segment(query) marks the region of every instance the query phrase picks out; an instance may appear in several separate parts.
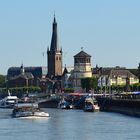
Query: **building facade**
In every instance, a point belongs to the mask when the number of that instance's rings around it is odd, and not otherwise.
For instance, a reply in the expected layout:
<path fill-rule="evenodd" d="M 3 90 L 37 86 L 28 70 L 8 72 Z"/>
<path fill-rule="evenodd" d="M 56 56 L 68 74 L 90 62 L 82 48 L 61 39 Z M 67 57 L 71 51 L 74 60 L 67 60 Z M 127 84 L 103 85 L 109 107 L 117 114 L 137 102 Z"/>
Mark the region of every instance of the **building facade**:
<path fill-rule="evenodd" d="M 120 85 L 128 85 L 126 84 L 130 85 L 134 84 L 139 83 L 139 81 L 138 77 L 133 74 L 128 70 L 126 68 L 116 67 L 114 68 L 100 68 L 99 71 L 99 83 L 100 87 L 101 85 L 105 86 Z"/>
<path fill-rule="evenodd" d="M 63 89 L 68 88 L 72 88 L 73 87 L 72 80 L 72 74 L 71 74 L 73 70 L 72 66 L 71 68 L 66 68 L 66 65 L 63 71 L 62 80 L 62 85 Z"/>
<path fill-rule="evenodd" d="M 46 67 L 24 67 L 22 63 L 21 67 L 11 67 L 8 69 L 7 76 L 7 85 L 9 88 L 14 87 L 24 87 L 35 86 L 39 86 L 40 84 L 41 79 L 44 77 L 46 77 L 47 71 Z"/>

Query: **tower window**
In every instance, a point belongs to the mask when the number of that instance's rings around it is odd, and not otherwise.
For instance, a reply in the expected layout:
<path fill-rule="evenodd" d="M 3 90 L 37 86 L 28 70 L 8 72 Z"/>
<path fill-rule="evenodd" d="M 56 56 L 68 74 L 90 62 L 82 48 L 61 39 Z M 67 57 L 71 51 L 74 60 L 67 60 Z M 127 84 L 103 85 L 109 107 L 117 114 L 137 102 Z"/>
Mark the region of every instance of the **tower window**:
<path fill-rule="evenodd" d="M 88 57 L 87 59 L 87 63 L 90 63 L 90 59 Z"/>

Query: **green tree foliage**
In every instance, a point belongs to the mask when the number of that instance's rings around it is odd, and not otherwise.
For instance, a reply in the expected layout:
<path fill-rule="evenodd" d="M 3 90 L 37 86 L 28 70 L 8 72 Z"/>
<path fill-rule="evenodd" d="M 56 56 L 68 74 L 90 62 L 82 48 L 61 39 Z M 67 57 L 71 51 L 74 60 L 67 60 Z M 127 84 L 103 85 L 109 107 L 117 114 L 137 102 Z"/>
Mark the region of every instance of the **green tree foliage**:
<path fill-rule="evenodd" d="M 5 78 L 5 76 L 4 75 L 0 75 L 0 88 L 2 88 L 6 87 Z"/>
<path fill-rule="evenodd" d="M 28 93 L 41 92 L 41 91 L 40 87 L 36 87 L 33 86 L 29 87 L 19 87 L 11 88 L 9 89 L 11 93 L 27 93 L 28 91 Z"/>
<path fill-rule="evenodd" d="M 20 87 L 10 88 L 8 89 L 12 95 L 15 95 L 19 97 L 22 97 L 23 94 L 27 94 L 28 92 L 28 94 L 33 93 L 37 93 L 35 92 L 40 93 L 41 92 L 41 88 L 36 86 L 32 86 L 30 87 Z M 8 93 L 7 88 L 1 88 L 0 95 L 0 97 L 4 97 L 8 95 Z"/>
<path fill-rule="evenodd" d="M 66 88 L 62 91 L 64 91 L 64 93 L 73 93 L 74 91 L 74 89 L 72 88 Z"/>
<path fill-rule="evenodd" d="M 89 78 L 82 78 L 81 81 L 81 87 L 84 89 L 86 89 L 86 92 L 89 92 L 89 90 L 94 89 L 94 91 L 97 87 L 98 82 L 97 78 L 93 77 Z"/>
<path fill-rule="evenodd" d="M 135 83 L 137 84 L 130 85 L 131 90 L 134 91 L 140 91 L 140 83 Z"/>

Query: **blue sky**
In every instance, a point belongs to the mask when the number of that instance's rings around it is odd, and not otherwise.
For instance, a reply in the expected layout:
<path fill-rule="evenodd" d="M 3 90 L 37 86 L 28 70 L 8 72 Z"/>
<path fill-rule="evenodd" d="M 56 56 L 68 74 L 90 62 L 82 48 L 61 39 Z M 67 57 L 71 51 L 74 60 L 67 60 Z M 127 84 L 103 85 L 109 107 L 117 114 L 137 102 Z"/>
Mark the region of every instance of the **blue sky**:
<path fill-rule="evenodd" d="M 52 32 L 52 25 L 54 13 L 55 11 L 56 18 L 58 25 L 59 43 L 63 50 L 63 67 L 66 63 L 67 66 L 73 66 L 73 56 L 78 53 L 81 49 L 82 46 L 87 53 L 89 53 L 92 57 L 92 65 L 94 68 L 97 63 L 99 66 L 108 67 L 121 66 L 129 68 L 137 68 L 140 61 L 140 0 L 68 0 L 0 0 L 0 74 L 6 74 L 9 67 L 14 66 L 20 66 L 23 61 L 24 66 L 47 66 L 47 58 L 46 54 L 47 48 L 50 45 Z M 45 56 L 43 58 L 42 52 L 45 52 Z"/>

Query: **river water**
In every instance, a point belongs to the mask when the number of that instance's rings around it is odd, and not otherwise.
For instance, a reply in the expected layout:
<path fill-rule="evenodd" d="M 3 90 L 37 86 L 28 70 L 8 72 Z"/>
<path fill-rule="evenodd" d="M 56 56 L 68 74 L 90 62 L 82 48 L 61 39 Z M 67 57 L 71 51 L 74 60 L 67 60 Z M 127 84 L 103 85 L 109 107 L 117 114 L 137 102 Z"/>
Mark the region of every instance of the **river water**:
<path fill-rule="evenodd" d="M 50 117 L 46 119 L 23 119 L 11 118 L 11 116 L 12 110 L 8 109 L 0 109 L 0 140 L 139 140 L 140 138 L 140 118 L 132 117 L 116 113 L 100 112 L 90 113 L 92 112 L 84 112 L 81 110 L 71 110 L 51 109 L 44 109 L 44 111 L 48 112 L 50 115 Z"/>

